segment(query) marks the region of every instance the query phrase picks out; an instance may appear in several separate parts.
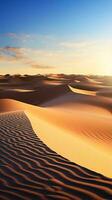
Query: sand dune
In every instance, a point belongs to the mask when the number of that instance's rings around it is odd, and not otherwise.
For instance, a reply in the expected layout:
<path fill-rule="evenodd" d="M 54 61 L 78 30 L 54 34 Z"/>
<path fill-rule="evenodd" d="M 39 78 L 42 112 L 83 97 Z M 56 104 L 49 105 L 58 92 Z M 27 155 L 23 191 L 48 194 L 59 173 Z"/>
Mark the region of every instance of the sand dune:
<path fill-rule="evenodd" d="M 33 92 L 33 90 L 23 89 L 17 89 L 13 88 L 15 89 L 11 88 L 13 89 L 5 89 L 2 91 L 6 92 L 10 92 L 8 91 L 12 92 L 14 91 L 21 92 Z"/>
<path fill-rule="evenodd" d="M 111 114 L 112 112 L 112 99 L 110 98 L 105 98 L 101 96 L 95 96 L 95 92 L 94 91 L 90 91 L 78 89 L 74 88 L 69 85 L 68 86 L 68 92 L 63 92 L 63 94 L 48 101 L 44 102 L 41 104 L 39 105 L 46 107 L 53 107 L 68 108 L 77 109 L 77 103 L 78 105 L 80 104 L 82 110 L 82 106 L 85 107 L 85 111 L 88 107 L 89 104 L 89 108 L 91 105 L 94 110 L 95 113 L 96 111 L 97 110 L 93 108 L 101 109 L 99 110 L 101 111 L 103 107 L 103 111 L 104 111 L 108 110 Z M 80 108 L 79 109 L 80 111 Z"/>
<path fill-rule="evenodd" d="M 72 91 L 79 94 L 89 95 L 94 96 L 96 95 L 96 92 L 95 91 L 85 90 L 79 89 L 69 86 L 68 86 L 70 89 Z"/>
<path fill-rule="evenodd" d="M 95 91 L 89 90 L 85 89 L 87 90 L 83 89 L 78 89 L 77 87 L 73 87 L 69 85 L 68 86 L 72 92 L 76 93 L 81 94 L 92 96 L 96 96 L 97 95 L 105 97 L 109 98 L 108 97 L 112 98 L 112 87 L 105 87 L 102 89 L 101 87 L 100 89 Z"/>
<path fill-rule="evenodd" d="M 76 84 L 68 85 L 68 86 L 72 92 L 80 94 L 95 96 L 97 95 L 105 97 L 109 97 L 112 98 L 112 86 L 96 86 L 88 84 L 81 84 L 83 83 L 79 84 L 80 83 Z"/>
<path fill-rule="evenodd" d="M 102 83 L 103 82 L 101 82 L 97 80 L 95 80 L 87 76 L 82 76 L 84 77 L 81 76 L 79 77 L 78 78 L 76 82 L 79 83 L 87 84 L 94 85 L 98 85 Z"/>
<path fill-rule="evenodd" d="M 63 75 L 37 76 L 23 76 L 17 75 L 13 77 L 8 75 L 0 78 L 0 118 L 1 156 L 1 172 L 0 180 L 2 184 L 0 187 L 0 199 L 52 199 L 104 199 L 112 199 L 112 134 L 112 112 L 111 79 L 106 77 L 98 77 L 76 75 Z"/>
<path fill-rule="evenodd" d="M 97 95 L 104 96 L 104 97 L 108 97 L 112 98 L 112 87 L 108 87 L 107 89 L 107 87 L 97 92 Z"/>
<path fill-rule="evenodd" d="M 88 199 L 100 200 L 107 199 L 111 199 L 112 195 L 112 180 L 105 177 L 101 175 L 86 169 L 69 161 L 56 153 L 46 146 L 35 134 L 32 129 L 30 122 L 26 116 L 23 111 L 5 113 L 0 115 L 0 123 L 3 125 L 0 128 L 1 145 L 0 146 L 1 165 L 0 178 L 1 183 L 0 188 L 0 199 L 36 199 L 40 200 L 57 199 L 71 200 Z"/>
<path fill-rule="evenodd" d="M 101 96 L 108 97 L 112 98 L 112 79 L 111 77 L 109 78 L 110 77 L 106 78 L 108 77 L 100 78 L 99 76 L 98 80 L 93 79 L 89 77 L 79 77 L 79 79 L 75 80 L 70 86 L 69 84 L 69 88 L 74 92 L 81 94 L 85 94 L 94 96 L 97 95 Z"/>
<path fill-rule="evenodd" d="M 112 122 L 111 124 L 112 118 L 111 113 L 104 109 L 100 109 L 96 107 L 92 106 L 87 108 L 83 105 L 77 104 L 77 109 L 73 112 L 73 107 L 68 111 L 64 109 L 57 108 L 42 108 L 34 106 L 11 100 L 0 100 L 1 108 L 1 112 L 5 111 L 20 110 L 24 110 L 30 119 L 35 132 L 38 132 L 39 137 L 50 147 L 57 152 L 70 160 L 90 169 L 98 172 L 110 177 L 112 176 L 112 168 L 111 170 L 112 159 L 111 155 L 112 151 L 111 144 L 112 146 Z M 66 145 L 68 148 L 64 149 Z"/>
<path fill-rule="evenodd" d="M 53 85 L 47 84 L 42 84 L 41 86 L 39 85 L 32 90 L 28 91 L 28 88 L 26 92 L 25 90 L 18 88 L 20 89 L 5 89 L 0 91 L 0 98 L 8 98 L 17 100 L 28 103 L 35 105 L 39 105 L 44 102 L 48 101 L 64 94 L 68 92 L 69 92 L 69 87 L 68 89 L 67 85 L 62 85 L 58 84 L 60 85 L 53 84 L 55 85 L 51 84 Z"/>

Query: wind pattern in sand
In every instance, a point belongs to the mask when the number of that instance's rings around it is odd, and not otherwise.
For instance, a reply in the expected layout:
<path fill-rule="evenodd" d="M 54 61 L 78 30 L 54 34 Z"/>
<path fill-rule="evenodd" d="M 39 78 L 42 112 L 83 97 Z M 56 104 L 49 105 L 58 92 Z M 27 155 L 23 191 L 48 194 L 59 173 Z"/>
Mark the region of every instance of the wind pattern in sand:
<path fill-rule="evenodd" d="M 59 155 L 46 146 L 37 136 L 34 132 L 32 128 L 29 120 L 22 110 L 17 112 L 9 112 L 0 114 L 0 174 L 0 199 L 3 200 L 30 200 L 34 199 L 39 200 L 58 200 L 56 199 L 71 200 L 89 199 L 100 200 L 107 200 L 112 199 L 112 180 L 99 174 L 82 167 L 73 163 Z"/>

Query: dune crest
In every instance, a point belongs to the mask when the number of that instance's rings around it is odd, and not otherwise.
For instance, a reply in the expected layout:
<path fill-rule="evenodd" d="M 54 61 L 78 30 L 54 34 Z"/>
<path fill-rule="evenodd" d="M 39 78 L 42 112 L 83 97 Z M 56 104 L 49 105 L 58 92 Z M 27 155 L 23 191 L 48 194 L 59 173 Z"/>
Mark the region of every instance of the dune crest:
<path fill-rule="evenodd" d="M 68 86 L 72 92 L 78 93 L 81 94 L 95 96 L 96 94 L 96 92 L 94 91 L 84 90 L 75 88 L 69 85 Z"/>

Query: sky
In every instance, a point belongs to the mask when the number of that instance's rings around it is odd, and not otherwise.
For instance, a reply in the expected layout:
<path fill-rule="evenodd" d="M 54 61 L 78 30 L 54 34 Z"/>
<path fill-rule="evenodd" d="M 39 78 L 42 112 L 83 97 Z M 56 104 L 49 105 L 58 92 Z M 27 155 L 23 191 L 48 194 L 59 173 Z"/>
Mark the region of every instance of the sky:
<path fill-rule="evenodd" d="M 39 0 L 0 0 L 0 74 L 4 74 L 8 73 L 13 74 L 46 74 L 51 73 L 82 74 L 112 75 L 112 0 Z"/>

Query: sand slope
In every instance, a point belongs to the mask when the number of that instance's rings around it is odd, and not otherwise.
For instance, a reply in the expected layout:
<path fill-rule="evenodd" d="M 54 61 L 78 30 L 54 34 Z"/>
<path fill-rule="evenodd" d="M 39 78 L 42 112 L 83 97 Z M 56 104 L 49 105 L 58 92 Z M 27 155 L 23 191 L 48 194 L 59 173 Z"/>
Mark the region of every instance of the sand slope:
<path fill-rule="evenodd" d="M 5 99 L 7 100 L 1 100 L 0 103 L 1 107 L 1 111 L 24 110 L 31 122 L 34 130 L 38 133 L 39 137 L 52 149 L 57 152 L 61 155 L 76 163 L 81 165 L 87 168 L 100 173 L 108 177 L 112 177 L 112 155 L 111 157 L 112 151 L 112 116 L 110 112 L 104 108 L 100 108 L 96 106 L 86 106 L 83 104 L 75 104 L 74 108 L 72 104 L 68 105 L 62 105 L 65 107 L 51 107 L 45 108 L 30 105 L 22 103 L 17 101 L 11 100 Z"/>
<path fill-rule="evenodd" d="M 0 127 L 0 165 L 1 169 L 0 174 L 0 199 L 3 200 L 8 199 L 12 200 L 19 199 L 32 199 L 45 200 L 56 199 L 70 200 L 90 199 L 99 200 L 108 199 L 112 199 L 112 180 L 94 172 L 88 170 L 75 164 L 60 156 L 56 153 L 47 147 L 37 136 L 33 131 L 30 122 L 26 116 L 23 111 L 16 111 L 5 113 L 0 115 L 0 124 L 3 124 Z M 14 101 L 13 104 L 14 107 Z"/>

